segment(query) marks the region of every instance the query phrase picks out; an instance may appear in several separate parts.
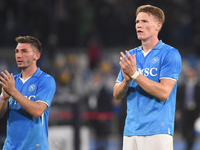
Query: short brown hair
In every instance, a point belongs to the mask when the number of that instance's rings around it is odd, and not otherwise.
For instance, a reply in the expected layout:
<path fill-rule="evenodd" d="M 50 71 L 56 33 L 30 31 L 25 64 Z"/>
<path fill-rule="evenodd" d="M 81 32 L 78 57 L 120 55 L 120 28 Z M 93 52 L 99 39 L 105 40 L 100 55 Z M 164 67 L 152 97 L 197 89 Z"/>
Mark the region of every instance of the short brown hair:
<path fill-rule="evenodd" d="M 40 41 L 36 38 L 31 36 L 20 36 L 16 37 L 15 41 L 19 43 L 29 43 L 33 46 L 41 53 L 42 53 L 42 45 Z"/>
<path fill-rule="evenodd" d="M 160 23 L 161 22 L 163 24 L 165 20 L 165 16 L 163 11 L 159 8 L 155 6 L 149 5 L 141 5 L 143 6 L 139 6 L 136 11 L 136 16 L 141 12 L 148 13 L 156 17 Z"/>

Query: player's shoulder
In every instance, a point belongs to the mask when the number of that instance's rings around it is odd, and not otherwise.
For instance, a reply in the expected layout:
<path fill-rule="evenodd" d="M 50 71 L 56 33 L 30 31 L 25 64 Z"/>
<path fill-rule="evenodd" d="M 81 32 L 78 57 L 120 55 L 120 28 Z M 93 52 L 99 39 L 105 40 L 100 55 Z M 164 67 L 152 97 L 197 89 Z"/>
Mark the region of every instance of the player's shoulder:
<path fill-rule="evenodd" d="M 44 86 L 48 86 L 55 87 L 56 85 L 55 79 L 50 75 L 44 72 L 43 71 L 40 75 L 39 77 L 38 75 L 38 84 Z"/>
<path fill-rule="evenodd" d="M 17 73 L 19 74 L 14 75 L 14 79 L 20 78 L 21 77 L 21 73 Z"/>
<path fill-rule="evenodd" d="M 47 73 L 42 71 L 39 77 L 46 80 L 56 80 L 52 77 L 54 76 L 51 76 L 51 75 Z"/>
<path fill-rule="evenodd" d="M 138 51 L 142 50 L 141 46 L 139 46 L 134 48 L 133 48 L 127 51 L 131 54 L 134 54 Z"/>
<path fill-rule="evenodd" d="M 162 47 L 162 51 L 164 55 L 169 55 L 175 57 L 177 56 L 180 57 L 180 54 L 178 49 L 170 45 L 164 43 Z"/>
<path fill-rule="evenodd" d="M 168 62 L 172 61 L 173 62 L 180 62 L 181 64 L 181 56 L 178 50 L 179 49 L 177 49 L 174 47 L 167 44 L 164 44 L 163 46 L 163 50 L 160 51 L 162 51 L 161 55 L 163 56 L 163 60 L 167 60 Z"/>
<path fill-rule="evenodd" d="M 164 43 L 162 49 L 163 49 L 167 52 L 178 52 L 179 53 L 178 49 L 177 49 L 174 47 L 168 44 Z"/>

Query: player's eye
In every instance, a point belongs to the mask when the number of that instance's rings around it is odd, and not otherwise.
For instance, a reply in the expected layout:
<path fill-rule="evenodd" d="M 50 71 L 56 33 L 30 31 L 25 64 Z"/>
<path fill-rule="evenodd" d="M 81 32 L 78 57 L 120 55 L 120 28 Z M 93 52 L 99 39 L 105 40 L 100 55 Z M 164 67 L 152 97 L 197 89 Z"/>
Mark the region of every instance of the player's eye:
<path fill-rule="evenodd" d="M 144 20 L 142 21 L 145 23 L 148 21 Z"/>
<path fill-rule="evenodd" d="M 23 53 L 27 53 L 28 51 L 25 49 L 22 50 Z"/>

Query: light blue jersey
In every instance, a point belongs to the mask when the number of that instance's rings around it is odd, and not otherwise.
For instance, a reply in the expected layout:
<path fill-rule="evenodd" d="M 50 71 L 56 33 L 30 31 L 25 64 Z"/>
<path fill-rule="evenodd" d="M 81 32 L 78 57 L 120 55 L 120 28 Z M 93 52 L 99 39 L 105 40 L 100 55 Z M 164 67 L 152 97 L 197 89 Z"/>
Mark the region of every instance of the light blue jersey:
<path fill-rule="evenodd" d="M 169 97 L 164 101 L 162 101 L 146 92 L 133 80 L 130 84 L 127 94 L 127 115 L 125 123 L 124 134 L 125 136 L 144 135 L 167 134 L 173 135 L 174 131 L 174 121 L 176 102 L 176 96 L 177 82 L 175 85 Z M 151 80 L 157 82 L 161 79 L 165 78 L 174 80 L 178 81 L 178 78 L 181 71 L 181 57 L 178 50 L 166 44 L 160 41 L 145 57 L 142 50 L 142 46 L 136 48 L 129 51 L 130 55 L 136 54 L 137 71 L 138 71 L 144 76 Z M 119 73 L 116 81 L 122 82 L 124 78 L 121 70 Z"/>
<path fill-rule="evenodd" d="M 42 116 L 36 119 L 31 115 L 24 110 L 12 97 L 9 100 L 9 113 L 7 121 L 7 137 L 4 145 L 3 150 L 49 150 L 48 137 L 48 121 L 51 103 L 55 93 L 56 87 L 55 81 L 53 77 L 43 72 L 38 68 L 34 75 L 24 82 L 21 78 L 21 73 L 14 77 L 15 81 L 15 86 L 18 91 L 27 98 L 33 101 L 41 101 L 45 103 L 48 107 Z"/>

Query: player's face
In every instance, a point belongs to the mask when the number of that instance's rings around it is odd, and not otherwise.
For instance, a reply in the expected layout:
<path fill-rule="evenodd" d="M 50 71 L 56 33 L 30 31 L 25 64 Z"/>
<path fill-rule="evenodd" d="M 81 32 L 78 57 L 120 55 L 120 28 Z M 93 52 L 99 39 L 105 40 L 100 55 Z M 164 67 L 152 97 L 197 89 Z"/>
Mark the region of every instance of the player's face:
<path fill-rule="evenodd" d="M 157 37 L 159 31 L 161 27 L 161 23 L 157 21 L 155 17 L 152 15 L 147 13 L 141 12 L 137 15 L 136 20 L 136 24 L 135 26 L 136 30 L 138 39 L 141 40 L 145 41 L 150 39 L 153 38 Z"/>
<path fill-rule="evenodd" d="M 32 46 L 30 45 L 32 44 L 26 43 L 18 43 L 18 44 L 15 50 L 15 56 L 17 64 L 20 69 L 25 69 L 32 66 L 36 65 L 36 61 L 39 59 L 38 55 L 39 57 L 39 52 L 37 52 L 37 50 Z"/>

